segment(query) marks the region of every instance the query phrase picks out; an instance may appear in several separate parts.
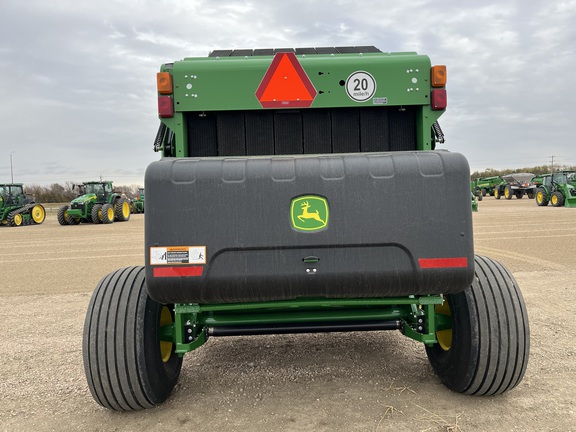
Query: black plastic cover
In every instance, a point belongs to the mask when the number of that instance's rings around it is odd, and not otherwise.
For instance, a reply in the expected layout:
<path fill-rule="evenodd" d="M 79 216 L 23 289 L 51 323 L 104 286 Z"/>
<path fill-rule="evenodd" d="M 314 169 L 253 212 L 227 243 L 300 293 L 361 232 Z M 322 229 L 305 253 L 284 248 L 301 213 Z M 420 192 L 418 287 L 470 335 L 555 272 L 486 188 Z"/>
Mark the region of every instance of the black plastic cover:
<path fill-rule="evenodd" d="M 166 158 L 149 165 L 145 178 L 147 209 L 145 221 L 146 277 L 150 296 L 161 303 L 220 303 L 295 299 L 301 297 L 358 298 L 457 293 L 471 284 L 474 271 L 472 220 L 468 163 L 462 155 L 445 151 L 213 158 Z"/>

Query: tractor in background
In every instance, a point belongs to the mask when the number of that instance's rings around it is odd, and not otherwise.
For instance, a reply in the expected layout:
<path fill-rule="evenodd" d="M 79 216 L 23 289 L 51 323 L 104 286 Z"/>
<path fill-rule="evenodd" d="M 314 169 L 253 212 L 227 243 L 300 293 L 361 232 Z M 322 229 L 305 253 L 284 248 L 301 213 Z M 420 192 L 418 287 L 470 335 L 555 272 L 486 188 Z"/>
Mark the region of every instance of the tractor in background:
<path fill-rule="evenodd" d="M 35 203 L 33 199 L 25 194 L 23 188 L 23 184 L 17 183 L 11 183 L 7 184 L 0 184 L 0 225 L 17 226 L 35 224 L 40 224 L 44 222 L 46 213 L 42 204 Z"/>
<path fill-rule="evenodd" d="M 576 207 L 576 173 L 571 171 L 563 171 L 563 172 L 540 175 L 541 183 L 538 187 L 536 195 L 536 204 L 539 206 L 546 206 L 550 203 L 555 207 Z"/>
<path fill-rule="evenodd" d="M 487 177 L 479 178 L 474 181 L 475 185 L 474 193 L 480 200 L 480 196 L 494 195 L 494 190 L 495 186 L 500 185 L 503 181 L 502 177 L 498 176 L 493 176 L 491 177 Z"/>
<path fill-rule="evenodd" d="M 98 224 L 109 224 L 115 221 L 128 221 L 130 217 L 130 206 L 128 200 L 119 193 L 113 190 L 113 183 L 110 181 L 96 181 L 94 182 L 87 182 L 76 186 L 79 192 L 79 196 L 71 201 L 70 205 L 65 205 L 60 207 L 57 214 L 57 218 L 60 225 L 77 225 L 83 222 Z"/>
<path fill-rule="evenodd" d="M 536 195 L 537 186 L 532 183 L 532 179 L 534 178 L 534 174 L 530 173 L 515 173 L 503 176 L 502 177 L 502 181 L 494 187 L 494 197 L 499 200 L 502 196 L 509 200 L 514 196 L 518 199 L 522 199 L 525 194 L 528 198 L 533 199 Z"/>
<path fill-rule="evenodd" d="M 145 199 L 144 188 L 139 188 L 138 191 L 137 196 L 134 198 L 133 203 L 134 210 L 133 213 L 144 213 L 145 207 Z"/>

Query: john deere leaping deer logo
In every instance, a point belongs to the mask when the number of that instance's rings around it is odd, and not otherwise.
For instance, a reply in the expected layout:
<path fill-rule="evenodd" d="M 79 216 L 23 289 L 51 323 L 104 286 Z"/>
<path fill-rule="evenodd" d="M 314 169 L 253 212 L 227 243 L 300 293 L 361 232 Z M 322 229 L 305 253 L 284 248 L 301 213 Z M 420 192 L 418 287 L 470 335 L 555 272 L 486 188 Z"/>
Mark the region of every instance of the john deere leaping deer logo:
<path fill-rule="evenodd" d="M 315 231 L 320 230 L 326 227 L 328 222 L 329 213 L 327 199 L 317 196 L 309 195 L 307 196 L 303 196 L 293 199 L 291 203 L 291 219 L 293 228 L 297 230 L 306 231 Z"/>

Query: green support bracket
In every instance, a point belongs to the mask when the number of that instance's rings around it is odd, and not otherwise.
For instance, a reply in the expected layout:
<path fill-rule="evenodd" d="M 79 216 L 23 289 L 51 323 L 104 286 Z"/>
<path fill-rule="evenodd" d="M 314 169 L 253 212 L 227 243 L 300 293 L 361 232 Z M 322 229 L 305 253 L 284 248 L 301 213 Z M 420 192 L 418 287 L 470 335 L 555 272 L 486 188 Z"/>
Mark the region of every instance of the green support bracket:
<path fill-rule="evenodd" d="M 197 348 L 208 340 L 208 328 L 222 326 L 234 326 L 300 324 L 378 321 L 398 321 L 403 323 L 402 331 L 406 336 L 429 345 L 437 342 L 435 334 L 438 328 L 445 329 L 451 326 L 450 318 L 435 314 L 435 305 L 441 304 L 444 300 L 442 295 L 386 298 L 352 299 L 304 299 L 281 301 L 223 304 L 178 304 L 174 306 L 175 318 L 174 323 L 162 327 L 160 331 L 161 340 L 175 343 L 177 355 L 182 355 Z"/>

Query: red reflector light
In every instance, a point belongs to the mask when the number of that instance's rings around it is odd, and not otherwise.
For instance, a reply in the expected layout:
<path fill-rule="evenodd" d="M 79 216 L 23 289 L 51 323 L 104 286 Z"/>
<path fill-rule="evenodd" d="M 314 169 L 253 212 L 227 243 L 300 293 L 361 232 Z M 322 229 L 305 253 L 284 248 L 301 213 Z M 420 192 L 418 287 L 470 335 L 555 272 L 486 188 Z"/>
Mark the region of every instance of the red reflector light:
<path fill-rule="evenodd" d="M 157 267 L 153 268 L 153 277 L 197 277 L 202 276 L 203 270 L 203 266 L 196 266 L 194 267 Z"/>
<path fill-rule="evenodd" d="M 431 91 L 431 106 L 432 110 L 442 110 L 446 109 L 447 105 L 447 94 L 445 89 L 435 89 Z"/>
<path fill-rule="evenodd" d="M 174 110 L 172 98 L 169 96 L 158 96 L 158 112 L 160 117 L 165 118 L 169 118 L 174 116 Z"/>
<path fill-rule="evenodd" d="M 466 257 L 460 257 L 456 258 L 422 258 L 418 259 L 418 263 L 422 269 L 427 268 L 446 268 L 467 267 L 468 261 Z"/>

